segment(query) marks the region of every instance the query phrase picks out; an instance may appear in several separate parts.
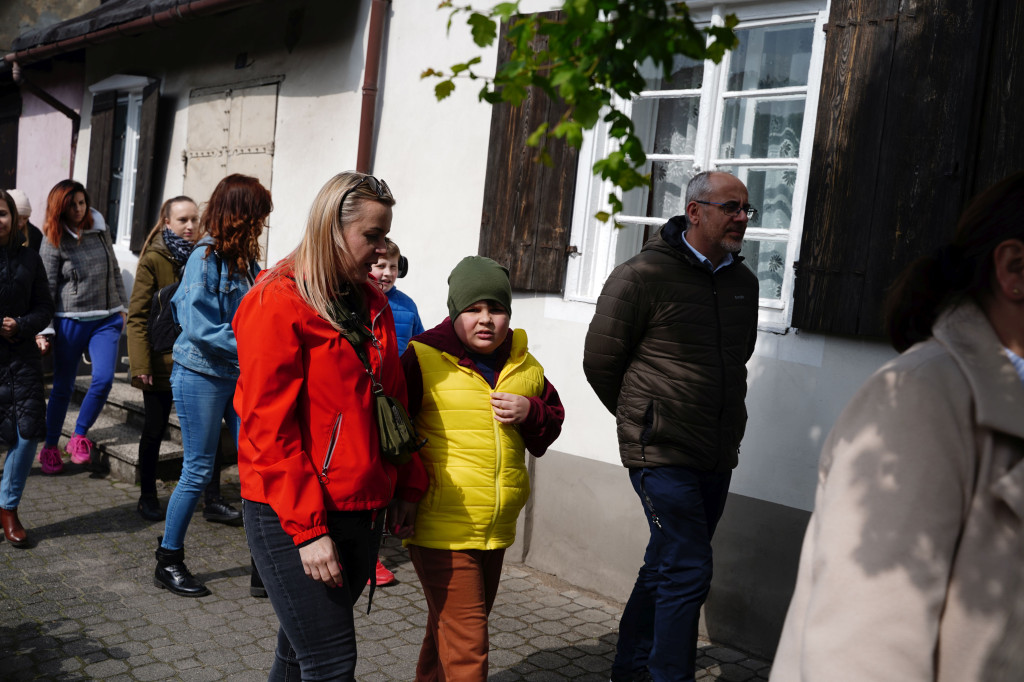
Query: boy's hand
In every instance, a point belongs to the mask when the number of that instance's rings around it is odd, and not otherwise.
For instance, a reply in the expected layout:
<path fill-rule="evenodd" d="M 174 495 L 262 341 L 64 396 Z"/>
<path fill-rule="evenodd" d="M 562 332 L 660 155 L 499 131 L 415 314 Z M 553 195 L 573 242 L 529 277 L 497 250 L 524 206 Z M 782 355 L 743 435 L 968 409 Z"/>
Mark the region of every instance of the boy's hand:
<path fill-rule="evenodd" d="M 415 521 L 418 503 L 396 500 L 392 505 L 388 511 L 388 522 L 390 525 L 389 531 L 396 537 L 400 539 L 406 539 L 413 536 L 415 531 Z"/>
<path fill-rule="evenodd" d="M 493 392 L 491 396 L 491 404 L 496 420 L 505 424 L 515 424 L 522 423 L 528 417 L 530 409 L 530 400 L 524 396 L 502 392 Z"/>

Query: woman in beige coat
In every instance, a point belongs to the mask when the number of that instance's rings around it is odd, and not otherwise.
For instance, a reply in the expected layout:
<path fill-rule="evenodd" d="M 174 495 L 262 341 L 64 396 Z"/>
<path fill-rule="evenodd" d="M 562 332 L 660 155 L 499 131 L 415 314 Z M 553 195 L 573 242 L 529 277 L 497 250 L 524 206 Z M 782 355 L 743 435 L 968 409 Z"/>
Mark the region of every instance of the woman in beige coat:
<path fill-rule="evenodd" d="M 772 682 L 986 681 L 1024 680 L 1024 359 L 1024 188 L 1024 172 L 1018 172 L 976 197 L 961 218 L 953 244 L 912 264 L 893 287 L 887 307 L 888 328 L 895 347 L 905 353 L 876 371 L 844 410 L 823 448 L 814 510 L 804 542 L 797 584 L 771 674 Z"/>

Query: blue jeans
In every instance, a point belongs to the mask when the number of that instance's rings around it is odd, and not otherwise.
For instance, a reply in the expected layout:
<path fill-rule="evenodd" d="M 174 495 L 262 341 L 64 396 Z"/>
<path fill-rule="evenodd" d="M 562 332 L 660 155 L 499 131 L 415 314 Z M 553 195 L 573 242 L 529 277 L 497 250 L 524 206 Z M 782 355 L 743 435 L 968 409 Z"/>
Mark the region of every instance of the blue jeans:
<path fill-rule="evenodd" d="M 12 510 L 18 507 L 34 458 L 38 444 L 38 439 L 26 439 L 21 436 L 15 419 L 14 425 L 17 441 L 9 449 L 3 465 L 3 473 L 0 482 L 0 508 L 7 510 Z"/>
<path fill-rule="evenodd" d="M 291 537 L 282 529 L 280 520 L 271 505 L 243 500 L 243 518 L 252 558 L 280 623 L 275 659 L 269 675 L 269 681 L 328 680 L 353 681 L 357 658 L 353 606 L 367 582 L 376 560 L 383 520 L 382 511 L 375 525 L 373 512 L 327 512 L 327 524 L 342 563 L 343 583 L 341 587 L 331 588 L 308 577 L 303 569 L 298 550 Z"/>
<path fill-rule="evenodd" d="M 201 374 L 174 364 L 171 377 L 172 391 L 179 418 L 184 452 L 182 473 L 168 503 L 162 547 L 169 550 L 181 550 L 188 526 L 203 490 L 211 480 L 223 419 L 227 424 L 233 439 L 237 443 L 239 428 L 239 419 L 232 405 L 236 380 Z"/>
<path fill-rule="evenodd" d="M 643 505 L 651 533 L 641 569 L 621 619 L 616 657 L 612 669 L 612 678 L 627 680 L 646 666 L 655 682 L 691 682 L 695 675 L 696 647 L 700 609 L 709 592 L 712 576 L 712 536 L 724 509 L 732 473 L 703 472 L 679 466 L 664 466 L 629 470 L 630 480 Z"/>
<path fill-rule="evenodd" d="M 55 329 L 52 388 L 46 411 L 46 444 L 57 446 L 70 402 L 78 367 L 84 352 L 87 348 L 92 365 L 91 383 L 81 406 L 75 428 L 75 434 L 85 436 L 95 422 L 105 403 L 112 385 L 117 361 L 118 346 L 124 323 L 120 312 L 102 319 L 90 321 L 80 321 L 68 318 L 54 318 Z"/>

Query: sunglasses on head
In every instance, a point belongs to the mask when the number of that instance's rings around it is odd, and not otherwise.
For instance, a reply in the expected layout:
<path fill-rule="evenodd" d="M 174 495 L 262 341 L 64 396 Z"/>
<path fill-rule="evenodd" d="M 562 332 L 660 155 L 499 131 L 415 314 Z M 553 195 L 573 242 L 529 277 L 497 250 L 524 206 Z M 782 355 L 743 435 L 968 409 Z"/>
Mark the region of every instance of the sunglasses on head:
<path fill-rule="evenodd" d="M 339 212 L 349 194 L 365 183 L 368 185 L 378 198 L 383 199 L 392 198 L 392 194 L 386 182 L 371 175 L 364 175 L 351 187 L 345 191 L 339 204 Z"/>

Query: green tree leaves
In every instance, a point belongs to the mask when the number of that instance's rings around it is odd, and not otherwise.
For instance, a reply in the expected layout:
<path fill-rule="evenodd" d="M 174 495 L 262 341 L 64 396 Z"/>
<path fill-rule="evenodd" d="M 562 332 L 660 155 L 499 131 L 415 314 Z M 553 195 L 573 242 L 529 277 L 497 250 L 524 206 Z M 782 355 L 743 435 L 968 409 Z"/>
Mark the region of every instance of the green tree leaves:
<path fill-rule="evenodd" d="M 611 136 L 619 148 L 594 164 L 593 172 L 615 186 L 608 200 L 613 213 L 623 209 L 617 192 L 651 184 L 649 175 L 641 173 L 646 160 L 642 142 L 635 134 L 632 122 L 622 111 L 622 105 L 647 87 L 637 66 L 648 61 L 670 77 L 675 55 L 717 62 L 738 43 L 733 29 L 739 23 L 734 15 L 727 16 L 723 25 L 698 29 L 691 20 L 686 3 L 669 0 L 564 0 L 560 19 L 545 14 L 519 15 L 520 1 L 499 3 L 487 11 L 480 11 L 445 0 L 438 7 L 449 10 L 448 30 L 457 16 L 465 15 L 475 45 L 488 48 L 497 38 L 498 22 L 509 21 L 506 37 L 513 49 L 509 59 L 492 78 L 475 73 L 472 68 L 482 62 L 479 56 L 451 67 L 447 73 L 428 67 L 420 77 L 440 79 L 434 88 L 438 101 L 449 97 L 456 87 L 456 79 L 482 80 L 480 99 L 491 103 L 508 102 L 517 107 L 533 86 L 567 103 L 569 112 L 553 129 L 544 124 L 533 131 L 527 144 L 538 149 L 537 161 L 551 163 L 545 144 L 551 135 L 577 148 L 582 144 L 583 131 L 595 127 L 603 112 Z M 603 211 L 596 216 L 603 221 L 611 216 Z"/>

